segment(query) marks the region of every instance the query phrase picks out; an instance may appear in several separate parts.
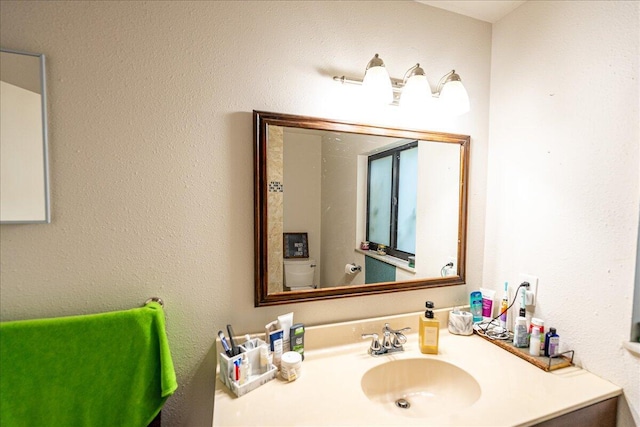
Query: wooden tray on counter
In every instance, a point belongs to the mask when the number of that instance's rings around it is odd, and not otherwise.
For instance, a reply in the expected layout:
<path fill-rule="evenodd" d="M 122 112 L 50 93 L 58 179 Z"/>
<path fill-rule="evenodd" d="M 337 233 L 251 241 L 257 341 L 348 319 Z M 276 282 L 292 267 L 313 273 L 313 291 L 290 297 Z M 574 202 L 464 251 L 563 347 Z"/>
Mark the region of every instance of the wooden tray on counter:
<path fill-rule="evenodd" d="M 571 366 L 573 366 L 573 359 L 574 351 L 570 350 L 553 357 L 537 356 L 530 355 L 528 347 L 524 348 L 515 347 L 512 342 L 513 341 L 494 339 L 489 337 L 481 331 L 475 330 L 473 332 L 488 341 L 527 361 L 546 372 Z M 570 352 L 571 356 L 567 356 Z"/>

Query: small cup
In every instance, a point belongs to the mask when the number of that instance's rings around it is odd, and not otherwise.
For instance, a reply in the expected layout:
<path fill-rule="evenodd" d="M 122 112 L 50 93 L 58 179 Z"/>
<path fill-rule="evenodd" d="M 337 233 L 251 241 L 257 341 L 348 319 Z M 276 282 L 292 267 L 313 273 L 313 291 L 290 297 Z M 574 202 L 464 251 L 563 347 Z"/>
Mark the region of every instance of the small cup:
<path fill-rule="evenodd" d="M 385 256 L 387 254 L 386 251 L 386 247 L 383 245 L 378 245 L 377 248 L 377 254 L 383 256 Z"/>
<path fill-rule="evenodd" d="M 459 312 L 453 311 L 449 313 L 448 324 L 448 329 L 450 333 L 460 335 L 471 335 L 473 332 L 473 315 L 469 312 L 461 311 Z"/>
<path fill-rule="evenodd" d="M 360 245 L 360 249 L 365 250 L 369 250 L 369 242 L 367 241 L 362 241 Z"/>
<path fill-rule="evenodd" d="M 408 259 L 408 266 L 412 268 L 415 268 L 415 256 L 409 256 Z"/>

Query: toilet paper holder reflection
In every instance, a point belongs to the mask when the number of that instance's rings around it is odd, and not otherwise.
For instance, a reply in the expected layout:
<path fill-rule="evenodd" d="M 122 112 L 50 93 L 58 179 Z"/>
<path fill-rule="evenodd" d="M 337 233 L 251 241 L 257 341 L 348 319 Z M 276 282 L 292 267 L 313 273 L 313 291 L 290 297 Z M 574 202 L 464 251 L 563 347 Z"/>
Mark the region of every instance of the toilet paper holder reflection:
<path fill-rule="evenodd" d="M 345 273 L 349 274 L 353 274 L 362 271 L 362 267 L 353 263 L 349 264 L 346 264 L 345 267 Z"/>

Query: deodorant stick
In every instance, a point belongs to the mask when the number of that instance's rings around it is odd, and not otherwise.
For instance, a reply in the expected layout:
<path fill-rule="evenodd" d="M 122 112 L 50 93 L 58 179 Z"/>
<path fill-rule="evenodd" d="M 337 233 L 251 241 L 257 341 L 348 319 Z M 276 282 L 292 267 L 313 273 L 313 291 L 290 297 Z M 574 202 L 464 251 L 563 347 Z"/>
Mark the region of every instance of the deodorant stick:
<path fill-rule="evenodd" d="M 292 325 L 290 329 L 290 350 L 300 353 L 302 360 L 304 360 L 304 324 L 300 323 L 295 323 L 297 324 Z"/>

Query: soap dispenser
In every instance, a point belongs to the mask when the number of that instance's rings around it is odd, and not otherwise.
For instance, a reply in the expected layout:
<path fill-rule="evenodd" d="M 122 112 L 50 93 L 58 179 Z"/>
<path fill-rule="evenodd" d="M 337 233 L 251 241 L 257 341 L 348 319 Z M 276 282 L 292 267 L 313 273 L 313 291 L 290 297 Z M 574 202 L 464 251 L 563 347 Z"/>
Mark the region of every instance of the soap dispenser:
<path fill-rule="evenodd" d="M 439 322 L 437 318 L 435 318 L 433 310 L 434 306 L 433 302 L 427 301 L 425 305 L 426 309 L 424 316 L 420 316 L 419 323 L 419 341 L 420 351 L 424 354 L 438 354 L 439 328 Z"/>

